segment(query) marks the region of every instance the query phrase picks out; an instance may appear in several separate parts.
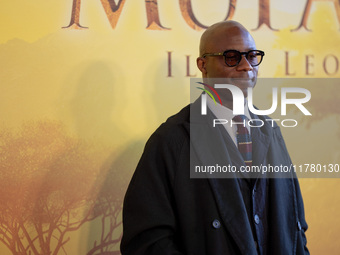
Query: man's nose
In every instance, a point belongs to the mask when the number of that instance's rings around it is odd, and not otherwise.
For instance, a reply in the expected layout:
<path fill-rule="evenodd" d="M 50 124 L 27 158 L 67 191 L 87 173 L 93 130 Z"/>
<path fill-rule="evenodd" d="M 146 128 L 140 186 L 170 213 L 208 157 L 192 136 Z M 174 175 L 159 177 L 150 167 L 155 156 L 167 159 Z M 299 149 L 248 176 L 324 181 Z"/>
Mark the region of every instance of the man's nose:
<path fill-rule="evenodd" d="M 242 55 L 241 60 L 237 67 L 237 70 L 240 71 L 251 71 L 253 68 L 244 55 Z"/>

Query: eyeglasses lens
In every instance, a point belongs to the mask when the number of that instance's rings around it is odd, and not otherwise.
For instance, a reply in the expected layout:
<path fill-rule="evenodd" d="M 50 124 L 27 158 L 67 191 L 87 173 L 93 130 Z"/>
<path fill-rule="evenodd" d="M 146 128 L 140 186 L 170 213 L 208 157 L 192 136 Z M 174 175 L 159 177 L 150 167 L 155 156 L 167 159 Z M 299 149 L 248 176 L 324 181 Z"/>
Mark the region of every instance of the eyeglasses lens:
<path fill-rule="evenodd" d="M 242 56 L 240 52 L 238 51 L 232 51 L 234 50 L 225 52 L 225 58 L 226 64 L 230 66 L 234 66 L 238 65 L 241 60 Z M 256 51 L 249 51 L 246 55 L 247 60 L 252 66 L 256 66 L 257 65 L 261 62 L 262 58 L 262 56 L 260 52 Z"/>
<path fill-rule="evenodd" d="M 241 58 L 241 56 L 240 52 L 234 51 L 228 51 L 227 53 L 226 51 L 225 58 L 226 64 L 230 66 L 235 66 L 240 62 Z"/>

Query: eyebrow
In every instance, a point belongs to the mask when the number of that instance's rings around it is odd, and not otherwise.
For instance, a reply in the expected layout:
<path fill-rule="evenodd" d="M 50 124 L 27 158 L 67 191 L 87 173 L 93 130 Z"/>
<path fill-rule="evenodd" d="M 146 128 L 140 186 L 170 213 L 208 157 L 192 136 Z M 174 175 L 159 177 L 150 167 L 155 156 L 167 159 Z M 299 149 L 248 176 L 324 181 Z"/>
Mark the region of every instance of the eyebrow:
<path fill-rule="evenodd" d="M 239 51 L 240 52 L 244 52 L 236 49 L 231 48 L 233 49 L 227 49 L 223 50 L 223 52 L 231 50 Z M 250 52 L 248 51 L 258 50 L 255 48 L 251 48 L 249 49 L 249 48 L 244 51 L 245 52 Z"/>

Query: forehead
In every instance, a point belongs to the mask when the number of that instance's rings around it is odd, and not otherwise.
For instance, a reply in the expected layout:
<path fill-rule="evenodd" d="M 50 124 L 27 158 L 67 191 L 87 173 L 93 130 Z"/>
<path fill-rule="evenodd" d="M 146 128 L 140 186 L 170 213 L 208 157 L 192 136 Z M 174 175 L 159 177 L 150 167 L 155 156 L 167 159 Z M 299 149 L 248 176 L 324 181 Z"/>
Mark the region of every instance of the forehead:
<path fill-rule="evenodd" d="M 256 49 L 255 43 L 252 37 L 249 32 L 241 28 L 237 27 L 222 27 L 215 30 L 208 39 L 207 48 L 208 51 L 220 52 L 226 50 L 233 49 L 241 51 L 247 51 L 252 49 Z"/>

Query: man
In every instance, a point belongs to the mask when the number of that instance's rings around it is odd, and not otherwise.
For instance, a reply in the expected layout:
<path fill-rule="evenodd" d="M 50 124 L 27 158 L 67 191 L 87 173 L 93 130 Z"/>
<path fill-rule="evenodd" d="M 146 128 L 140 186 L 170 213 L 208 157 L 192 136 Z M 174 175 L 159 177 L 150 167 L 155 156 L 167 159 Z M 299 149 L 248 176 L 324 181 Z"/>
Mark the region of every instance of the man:
<path fill-rule="evenodd" d="M 123 236 L 121 244 L 122 255 L 138 254 L 153 255 L 176 255 L 277 254 L 309 254 L 306 244 L 305 232 L 307 228 L 299 185 L 295 176 L 269 179 L 250 176 L 231 178 L 190 178 L 190 162 L 199 162 L 207 165 L 217 163 L 239 167 L 249 165 L 291 165 L 290 158 L 277 125 L 271 126 L 267 121 L 262 128 L 252 128 L 247 135 L 251 136 L 250 147 L 252 151 L 243 155 L 244 151 L 238 150 L 239 131 L 234 128 L 220 127 L 213 129 L 210 123 L 212 116 L 232 115 L 233 99 L 226 89 L 219 91 L 223 105 L 217 106 L 208 100 L 208 114 L 205 116 L 200 113 L 201 105 L 200 99 L 186 107 L 162 124 L 150 138 L 131 181 L 124 201 L 123 216 Z M 197 64 L 202 73 L 203 80 L 208 83 L 215 78 L 227 78 L 247 96 L 247 88 L 255 86 L 258 68 L 264 54 L 256 49 L 255 42 L 247 30 L 235 21 L 224 21 L 216 24 L 207 29 L 201 37 L 200 48 L 200 56 L 197 60 Z M 246 103 L 246 118 L 269 118 L 265 116 L 254 116 L 248 112 Z M 202 145 L 201 140 L 212 141 L 214 148 Z M 209 131 L 197 132 L 193 127 L 208 127 Z M 206 132 L 209 139 L 204 139 Z"/>

